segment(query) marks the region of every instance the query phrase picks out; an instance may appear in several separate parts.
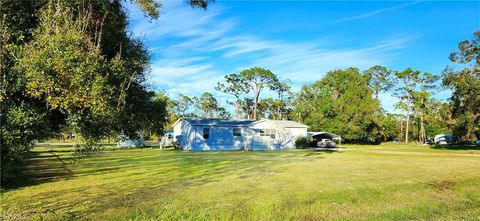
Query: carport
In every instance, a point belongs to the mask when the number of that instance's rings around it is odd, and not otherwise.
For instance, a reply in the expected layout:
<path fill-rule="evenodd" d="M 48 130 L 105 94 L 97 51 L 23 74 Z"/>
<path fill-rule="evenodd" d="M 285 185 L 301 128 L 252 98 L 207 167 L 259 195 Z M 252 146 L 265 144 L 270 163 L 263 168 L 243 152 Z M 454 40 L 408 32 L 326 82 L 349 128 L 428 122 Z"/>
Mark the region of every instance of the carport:
<path fill-rule="evenodd" d="M 341 136 L 332 133 L 326 132 L 308 132 L 308 135 L 314 140 L 317 142 L 322 140 L 323 139 L 329 139 L 339 144 L 340 147 L 341 145 Z"/>

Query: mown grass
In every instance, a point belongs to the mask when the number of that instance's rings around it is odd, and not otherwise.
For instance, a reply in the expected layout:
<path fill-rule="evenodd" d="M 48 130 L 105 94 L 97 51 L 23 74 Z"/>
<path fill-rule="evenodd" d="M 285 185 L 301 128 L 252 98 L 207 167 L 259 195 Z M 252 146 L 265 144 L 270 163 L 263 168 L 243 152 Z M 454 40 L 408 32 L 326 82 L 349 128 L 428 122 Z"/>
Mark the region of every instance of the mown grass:
<path fill-rule="evenodd" d="M 2 193 L 1 208 L 1 219 L 93 220 L 340 220 L 480 220 L 480 150 L 474 148 L 448 149 L 435 149 L 425 146 L 388 144 L 375 146 L 348 146 L 348 150 L 340 152 L 327 152 L 308 150 L 249 152 L 189 152 L 149 148 L 124 150 L 111 148 L 73 164 L 69 145 L 42 145 L 33 149 L 31 156 L 25 167 L 25 178 L 18 181 L 25 186 Z"/>

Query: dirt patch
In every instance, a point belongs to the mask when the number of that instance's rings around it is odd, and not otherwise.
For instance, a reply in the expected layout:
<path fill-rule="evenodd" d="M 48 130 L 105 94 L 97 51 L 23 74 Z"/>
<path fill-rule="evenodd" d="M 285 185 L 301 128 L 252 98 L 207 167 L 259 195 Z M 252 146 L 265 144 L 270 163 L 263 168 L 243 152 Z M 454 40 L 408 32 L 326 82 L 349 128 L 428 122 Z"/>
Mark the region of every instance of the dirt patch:
<path fill-rule="evenodd" d="M 437 180 L 427 183 L 427 185 L 432 187 L 440 191 L 444 191 L 452 189 L 456 184 L 454 181 L 448 180 Z"/>

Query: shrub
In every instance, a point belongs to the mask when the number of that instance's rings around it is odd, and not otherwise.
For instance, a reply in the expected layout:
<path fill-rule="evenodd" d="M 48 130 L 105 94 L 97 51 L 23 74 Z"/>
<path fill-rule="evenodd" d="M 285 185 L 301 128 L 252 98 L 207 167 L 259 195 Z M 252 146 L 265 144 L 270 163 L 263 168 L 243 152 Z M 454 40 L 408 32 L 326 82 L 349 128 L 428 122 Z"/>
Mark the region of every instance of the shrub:
<path fill-rule="evenodd" d="M 310 137 L 298 137 L 297 139 L 296 137 L 295 144 L 296 148 L 300 149 L 304 149 L 310 147 L 310 144 L 312 140 Z"/>

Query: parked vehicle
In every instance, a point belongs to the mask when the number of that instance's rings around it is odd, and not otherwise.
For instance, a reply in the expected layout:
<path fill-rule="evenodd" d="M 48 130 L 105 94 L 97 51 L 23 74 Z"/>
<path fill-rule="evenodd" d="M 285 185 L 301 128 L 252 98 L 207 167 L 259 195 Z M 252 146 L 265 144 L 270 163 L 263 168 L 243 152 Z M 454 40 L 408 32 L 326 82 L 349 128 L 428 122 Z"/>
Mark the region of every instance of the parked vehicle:
<path fill-rule="evenodd" d="M 452 136 L 451 135 L 439 134 L 434 137 L 434 143 L 438 145 L 444 145 L 452 142 L 453 140 Z"/>
<path fill-rule="evenodd" d="M 332 141 L 329 139 L 322 139 L 321 141 L 317 142 L 317 146 L 319 147 L 328 148 L 334 148 L 336 147 L 336 143 Z"/>
<path fill-rule="evenodd" d="M 159 142 L 160 147 L 168 147 L 172 146 L 174 141 L 173 138 L 173 133 L 166 133 L 161 139 L 160 144 Z"/>
<path fill-rule="evenodd" d="M 144 147 L 145 145 L 144 140 L 143 138 L 137 139 L 130 139 L 126 138 L 121 140 L 117 143 L 117 147 L 122 148 L 129 148 L 140 147 Z"/>

